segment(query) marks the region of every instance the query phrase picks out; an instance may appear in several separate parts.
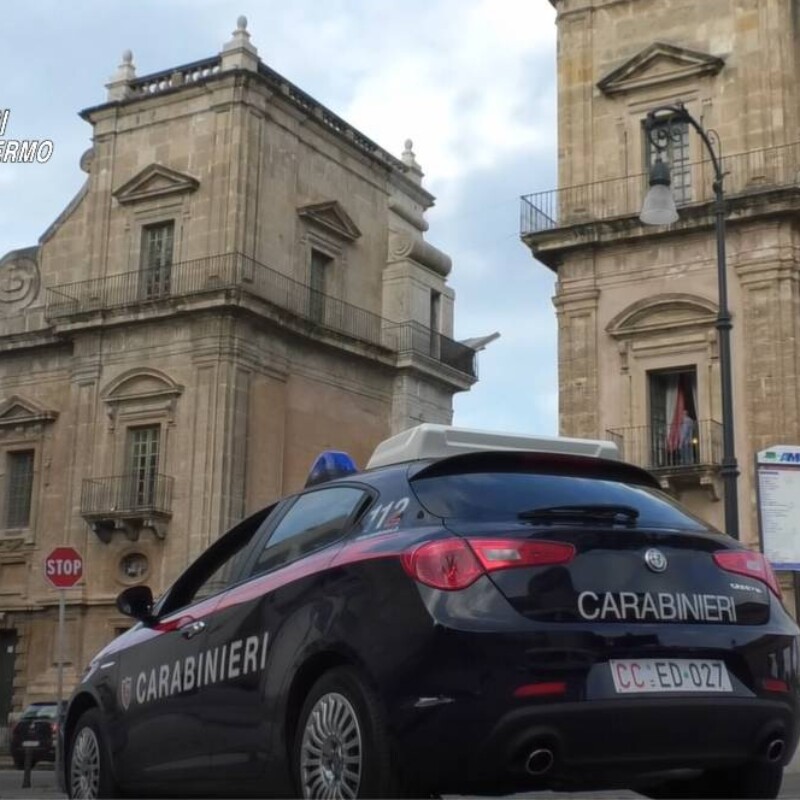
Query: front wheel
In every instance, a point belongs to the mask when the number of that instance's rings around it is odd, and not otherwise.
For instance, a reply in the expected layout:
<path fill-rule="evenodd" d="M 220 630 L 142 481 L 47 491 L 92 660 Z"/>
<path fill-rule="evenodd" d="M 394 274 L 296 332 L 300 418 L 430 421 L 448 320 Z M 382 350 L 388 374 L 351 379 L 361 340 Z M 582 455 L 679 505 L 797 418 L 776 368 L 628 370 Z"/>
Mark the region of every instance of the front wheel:
<path fill-rule="evenodd" d="M 77 800 L 94 800 L 98 798 L 112 798 L 120 796 L 113 778 L 107 744 L 99 710 L 94 708 L 88 710 L 79 718 L 70 743 L 67 765 L 67 786 L 68 796 Z"/>
<path fill-rule="evenodd" d="M 304 798 L 335 798 L 342 799 L 398 797 L 399 790 L 392 767 L 388 732 L 379 700 L 354 671 L 348 668 L 337 668 L 323 675 L 311 689 L 301 709 L 292 755 L 293 771 L 300 796 Z"/>

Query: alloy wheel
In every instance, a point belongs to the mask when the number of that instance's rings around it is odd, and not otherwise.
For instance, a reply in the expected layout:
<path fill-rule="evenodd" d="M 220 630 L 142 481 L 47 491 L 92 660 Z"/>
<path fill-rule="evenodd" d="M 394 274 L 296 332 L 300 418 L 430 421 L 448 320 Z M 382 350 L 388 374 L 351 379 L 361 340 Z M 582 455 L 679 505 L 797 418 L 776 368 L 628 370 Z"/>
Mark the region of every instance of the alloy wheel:
<path fill-rule="evenodd" d="M 348 699 L 340 693 L 332 692 L 319 697 L 307 719 L 302 739 L 300 753 L 300 767 L 303 796 L 314 800 L 353 800 L 357 797 L 362 778 L 363 758 L 362 736 L 356 711 Z"/>
<path fill-rule="evenodd" d="M 97 737 L 93 729 L 89 727 L 83 727 L 77 735 L 72 749 L 70 761 L 70 794 L 72 798 L 78 798 L 82 800 L 92 800 L 99 797 L 100 771 L 100 749 Z"/>

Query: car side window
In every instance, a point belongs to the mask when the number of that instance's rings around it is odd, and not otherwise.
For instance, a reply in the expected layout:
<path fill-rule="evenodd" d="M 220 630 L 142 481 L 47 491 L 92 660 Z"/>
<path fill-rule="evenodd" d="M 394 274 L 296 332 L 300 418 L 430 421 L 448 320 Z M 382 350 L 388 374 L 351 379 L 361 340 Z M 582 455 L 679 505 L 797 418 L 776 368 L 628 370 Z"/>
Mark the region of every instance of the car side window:
<path fill-rule="evenodd" d="M 277 503 L 257 513 L 240 523 L 210 546 L 182 576 L 173 585 L 163 599 L 157 606 L 156 613 L 160 616 L 168 615 L 177 610 L 207 598 L 227 588 L 237 577 L 252 550 L 249 545 L 258 539 L 258 534 L 265 529 L 269 522 L 270 513 L 277 507 Z"/>
<path fill-rule="evenodd" d="M 253 567 L 252 574 L 258 574 L 273 570 L 312 552 L 325 547 L 339 540 L 346 532 L 359 513 L 366 509 L 371 497 L 365 490 L 343 486 L 316 490 L 300 496 L 277 525 Z"/>

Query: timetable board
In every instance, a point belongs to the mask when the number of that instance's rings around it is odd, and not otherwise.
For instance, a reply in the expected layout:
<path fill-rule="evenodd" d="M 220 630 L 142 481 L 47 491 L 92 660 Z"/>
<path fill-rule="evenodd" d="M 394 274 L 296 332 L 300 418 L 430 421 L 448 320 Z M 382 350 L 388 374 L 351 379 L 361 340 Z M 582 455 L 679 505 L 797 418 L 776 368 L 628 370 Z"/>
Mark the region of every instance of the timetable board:
<path fill-rule="evenodd" d="M 758 512 L 762 549 L 775 570 L 800 571 L 800 445 L 777 445 L 756 453 L 756 487 L 758 502 Z"/>

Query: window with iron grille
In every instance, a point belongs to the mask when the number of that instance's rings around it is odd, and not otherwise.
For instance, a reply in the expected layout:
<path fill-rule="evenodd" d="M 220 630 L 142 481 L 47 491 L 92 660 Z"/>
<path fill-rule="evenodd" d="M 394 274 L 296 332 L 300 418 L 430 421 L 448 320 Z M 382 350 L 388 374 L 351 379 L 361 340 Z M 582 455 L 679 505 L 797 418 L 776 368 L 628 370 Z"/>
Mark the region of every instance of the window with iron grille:
<path fill-rule="evenodd" d="M 645 129 L 645 139 L 648 170 L 657 159 L 660 151 L 660 159 L 669 165 L 673 196 L 677 205 L 686 204 L 692 200 L 691 172 L 689 142 L 689 123 L 674 123 L 669 127 L 665 121 L 656 122 L 649 137 Z M 653 144 L 653 140 L 666 147 L 661 151 Z"/>
<path fill-rule="evenodd" d="M 7 461 L 6 522 L 6 528 L 28 528 L 30 523 L 34 469 L 34 450 L 8 452 L 6 457 Z"/>
<path fill-rule="evenodd" d="M 126 496 L 122 505 L 131 510 L 145 509 L 155 506 L 159 500 L 157 496 L 160 446 L 160 425 L 128 427 L 128 468 L 124 484 Z"/>
<path fill-rule="evenodd" d="M 174 232 L 174 221 L 170 221 L 144 227 L 143 232 L 141 256 L 141 269 L 143 276 L 143 291 L 146 298 L 154 298 L 169 294 L 171 287 Z"/>

